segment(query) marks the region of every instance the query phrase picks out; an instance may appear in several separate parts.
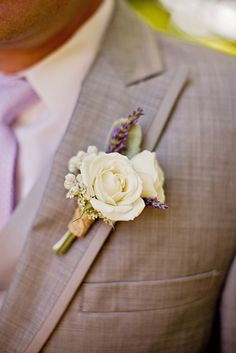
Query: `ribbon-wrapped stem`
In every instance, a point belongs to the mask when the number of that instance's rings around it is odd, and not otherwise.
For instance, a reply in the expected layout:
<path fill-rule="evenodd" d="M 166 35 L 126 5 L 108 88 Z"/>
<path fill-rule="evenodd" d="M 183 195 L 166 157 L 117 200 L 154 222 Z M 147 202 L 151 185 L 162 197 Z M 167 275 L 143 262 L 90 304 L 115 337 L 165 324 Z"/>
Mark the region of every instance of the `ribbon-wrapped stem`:
<path fill-rule="evenodd" d="M 77 208 L 72 219 L 69 223 L 68 226 L 68 230 L 58 242 L 54 244 L 53 249 L 52 247 L 53 252 L 57 254 L 58 255 L 62 255 L 66 254 L 76 239 L 79 238 L 84 237 L 87 233 L 89 229 L 94 222 L 94 220 L 91 220 L 86 213 L 82 213 L 78 206 Z"/>
<path fill-rule="evenodd" d="M 62 255 L 66 253 L 70 248 L 74 242 L 77 238 L 74 234 L 69 231 L 67 231 L 64 235 L 58 242 L 54 244 L 53 248 L 52 248 L 54 253 L 58 255 Z"/>

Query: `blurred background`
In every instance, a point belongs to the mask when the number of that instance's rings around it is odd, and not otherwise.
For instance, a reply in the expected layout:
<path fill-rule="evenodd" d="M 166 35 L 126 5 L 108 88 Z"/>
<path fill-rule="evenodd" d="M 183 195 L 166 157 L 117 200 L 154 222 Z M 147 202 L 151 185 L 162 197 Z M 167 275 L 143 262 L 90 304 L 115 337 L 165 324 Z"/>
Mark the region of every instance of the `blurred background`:
<path fill-rule="evenodd" d="M 127 0 L 137 13 L 145 19 L 151 26 L 157 30 L 182 39 L 209 47 L 213 49 L 222 51 L 230 55 L 236 56 L 236 0 L 150 0 Z"/>

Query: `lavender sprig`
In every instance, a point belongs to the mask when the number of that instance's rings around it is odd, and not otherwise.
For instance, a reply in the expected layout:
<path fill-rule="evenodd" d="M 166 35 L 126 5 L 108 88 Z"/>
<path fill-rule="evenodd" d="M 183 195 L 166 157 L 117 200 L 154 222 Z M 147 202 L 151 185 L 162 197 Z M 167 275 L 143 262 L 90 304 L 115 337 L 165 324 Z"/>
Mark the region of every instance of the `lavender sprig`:
<path fill-rule="evenodd" d="M 161 209 L 165 211 L 169 208 L 168 207 L 165 203 L 160 202 L 157 198 L 145 198 L 144 201 L 146 206 L 150 206 L 157 209 Z"/>
<path fill-rule="evenodd" d="M 110 143 L 106 152 L 108 153 L 117 152 L 123 154 L 125 154 L 126 150 L 126 146 L 130 129 L 135 125 L 136 125 L 139 119 L 143 114 L 143 109 L 139 108 L 131 114 L 128 118 L 127 121 L 121 124 L 120 127 L 115 128 L 112 133 Z"/>

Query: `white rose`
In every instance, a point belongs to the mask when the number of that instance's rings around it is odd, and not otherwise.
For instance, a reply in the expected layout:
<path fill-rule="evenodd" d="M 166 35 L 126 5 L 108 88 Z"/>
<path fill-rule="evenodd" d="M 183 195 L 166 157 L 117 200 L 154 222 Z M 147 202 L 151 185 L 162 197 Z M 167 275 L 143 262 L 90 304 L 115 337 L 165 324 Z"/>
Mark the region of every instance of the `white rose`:
<path fill-rule="evenodd" d="M 163 187 L 164 181 L 164 174 L 157 161 L 155 153 L 145 150 L 132 158 L 131 162 L 134 168 L 140 177 L 142 181 L 143 185 L 143 190 L 141 196 L 144 198 L 157 198 L 160 202 L 164 203 L 165 199 L 164 191 Z"/>
<path fill-rule="evenodd" d="M 91 200 L 90 201 L 94 209 L 101 212 L 103 216 L 113 221 L 127 221 L 132 220 L 138 216 L 143 210 L 145 206 L 143 199 L 141 198 L 142 188 L 142 181 L 132 166 L 128 158 L 118 153 L 102 153 L 98 155 L 92 154 L 83 159 L 83 162 L 81 168 L 81 174 L 83 182 L 87 188 L 87 191 Z"/>

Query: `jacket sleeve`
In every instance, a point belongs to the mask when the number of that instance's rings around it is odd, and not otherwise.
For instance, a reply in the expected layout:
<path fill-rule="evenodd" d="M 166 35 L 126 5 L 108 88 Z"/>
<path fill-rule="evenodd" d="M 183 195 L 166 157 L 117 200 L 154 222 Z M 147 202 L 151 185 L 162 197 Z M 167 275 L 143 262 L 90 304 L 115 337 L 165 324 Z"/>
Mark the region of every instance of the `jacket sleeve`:
<path fill-rule="evenodd" d="M 224 289 L 222 294 L 222 298 L 220 308 L 220 316 L 221 338 L 221 353 L 236 353 L 236 256 L 235 256 L 231 267 L 226 280 Z"/>

